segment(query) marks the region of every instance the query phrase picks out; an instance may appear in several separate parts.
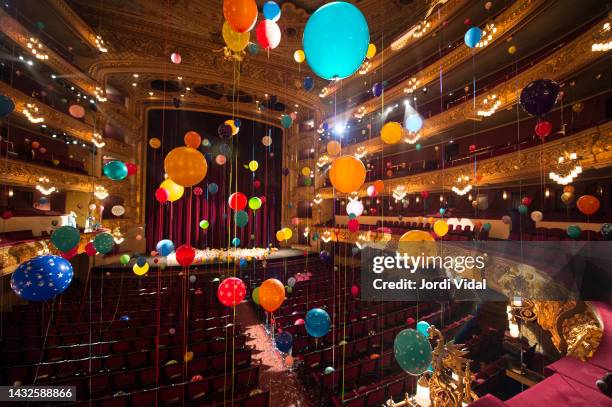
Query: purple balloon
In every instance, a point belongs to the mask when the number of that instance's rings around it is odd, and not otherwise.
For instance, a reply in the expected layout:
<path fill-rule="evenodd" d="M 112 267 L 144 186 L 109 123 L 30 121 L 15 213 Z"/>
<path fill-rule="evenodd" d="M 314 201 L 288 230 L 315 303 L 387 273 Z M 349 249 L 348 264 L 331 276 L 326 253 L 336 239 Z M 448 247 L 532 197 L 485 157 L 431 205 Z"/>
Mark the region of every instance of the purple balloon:
<path fill-rule="evenodd" d="M 290 172 L 289 168 L 283 168 L 282 173 L 284 176 L 288 176 Z"/>
<path fill-rule="evenodd" d="M 218 135 L 223 138 L 228 138 L 232 136 L 232 127 L 226 124 L 221 124 L 218 128 Z"/>
<path fill-rule="evenodd" d="M 380 97 L 382 94 L 384 89 L 384 85 L 381 83 L 377 83 L 373 86 L 372 91 L 375 97 Z"/>
<path fill-rule="evenodd" d="M 549 112 L 556 103 L 560 87 L 556 82 L 548 79 L 539 79 L 530 83 L 521 91 L 520 98 L 520 104 L 526 112 L 533 116 L 542 116 Z"/>

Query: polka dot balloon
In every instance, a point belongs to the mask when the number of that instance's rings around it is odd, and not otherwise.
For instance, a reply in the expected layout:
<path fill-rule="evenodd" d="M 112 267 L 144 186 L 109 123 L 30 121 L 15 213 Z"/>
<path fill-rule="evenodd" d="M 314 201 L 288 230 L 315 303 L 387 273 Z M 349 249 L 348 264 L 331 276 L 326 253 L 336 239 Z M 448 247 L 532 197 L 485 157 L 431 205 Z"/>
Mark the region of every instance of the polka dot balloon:
<path fill-rule="evenodd" d="M 246 287 L 244 283 L 241 279 L 235 277 L 231 277 L 224 280 L 218 287 L 217 296 L 220 302 L 224 305 L 229 307 L 234 306 L 242 302 L 246 295 Z"/>
<path fill-rule="evenodd" d="M 421 333 L 414 329 L 404 329 L 396 337 L 394 343 L 394 351 L 395 357 L 399 365 L 406 373 L 417 376 L 426 371 L 432 360 L 432 349 L 429 340 Z"/>

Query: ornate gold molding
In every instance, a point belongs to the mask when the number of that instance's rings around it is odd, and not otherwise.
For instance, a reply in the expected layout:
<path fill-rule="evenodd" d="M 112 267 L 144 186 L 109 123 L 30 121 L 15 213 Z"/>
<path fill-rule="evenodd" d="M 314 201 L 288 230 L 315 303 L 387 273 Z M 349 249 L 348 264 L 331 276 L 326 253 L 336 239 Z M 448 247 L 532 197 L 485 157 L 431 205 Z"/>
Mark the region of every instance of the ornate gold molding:
<path fill-rule="evenodd" d="M 581 162 L 584 169 L 593 169 L 605 167 L 612 165 L 612 120 L 602 125 L 588 129 L 576 134 L 545 143 L 543 146 L 536 146 L 513 153 L 479 161 L 477 170 L 477 174 L 481 177 L 479 185 L 492 185 L 537 176 L 548 168 L 566 151 L 576 152 L 582 158 Z M 415 175 L 395 178 L 385 181 L 385 189 L 382 194 L 390 195 L 395 187 L 400 185 L 407 186 L 409 193 L 425 191 L 433 192 L 443 190 L 448 192 L 459 175 L 473 175 L 473 164 L 467 164 L 443 170 L 438 170 Z M 331 188 L 322 188 L 317 191 L 325 200 L 334 197 Z M 367 187 L 374 183 L 366 183 L 359 192 L 359 196 L 365 196 Z"/>
<path fill-rule="evenodd" d="M 106 144 L 102 149 L 102 153 L 108 152 L 111 154 L 117 155 L 121 158 L 125 160 L 132 160 L 134 156 L 133 150 L 135 149 L 132 146 L 111 138 L 105 138 L 104 140 Z"/>
<path fill-rule="evenodd" d="M 585 361 L 591 358 L 597 350 L 603 336 L 603 328 L 593 312 L 588 309 L 585 311 L 562 321 L 562 329 L 563 337 L 567 346 L 566 351 L 567 355 L 573 356 Z"/>
<path fill-rule="evenodd" d="M 77 34 L 94 50 L 98 51 L 98 47 L 96 41 L 96 37 L 97 35 L 89 25 L 67 4 L 65 0 L 46 0 L 57 12 L 76 34 Z"/>

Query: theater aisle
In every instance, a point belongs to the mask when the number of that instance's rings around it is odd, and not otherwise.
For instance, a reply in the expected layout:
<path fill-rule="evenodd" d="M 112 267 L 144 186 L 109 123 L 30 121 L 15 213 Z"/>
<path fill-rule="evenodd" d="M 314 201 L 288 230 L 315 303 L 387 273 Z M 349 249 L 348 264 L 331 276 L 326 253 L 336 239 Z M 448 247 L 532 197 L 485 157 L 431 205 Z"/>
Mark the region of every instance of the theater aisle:
<path fill-rule="evenodd" d="M 259 382 L 261 387 L 267 386 L 270 390 L 270 406 L 280 405 L 288 407 L 295 406 L 312 406 L 309 394 L 298 379 L 296 373 L 284 362 L 283 357 L 275 347 L 270 337 L 259 320 L 250 303 L 244 301 L 236 309 L 237 322 L 241 323 L 247 335 L 247 345 L 253 348 L 253 360 L 261 364 Z"/>

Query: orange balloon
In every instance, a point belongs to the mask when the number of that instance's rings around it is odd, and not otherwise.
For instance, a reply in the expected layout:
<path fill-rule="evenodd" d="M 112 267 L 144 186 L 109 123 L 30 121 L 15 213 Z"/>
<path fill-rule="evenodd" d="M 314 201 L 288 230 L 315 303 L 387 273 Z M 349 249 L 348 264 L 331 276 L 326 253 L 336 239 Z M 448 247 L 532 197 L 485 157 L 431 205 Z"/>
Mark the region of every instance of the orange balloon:
<path fill-rule="evenodd" d="M 198 150 L 188 147 L 177 147 L 168 153 L 164 161 L 164 168 L 167 175 L 171 179 L 177 184 L 184 187 L 190 187 L 202 181 L 206 175 L 207 171 L 207 164 L 205 158 Z"/>
<path fill-rule="evenodd" d="M 184 141 L 186 146 L 191 148 L 196 149 L 200 146 L 201 142 L 201 137 L 197 132 L 193 131 L 190 131 L 186 133 L 184 137 Z"/>
<path fill-rule="evenodd" d="M 366 176 L 366 170 L 364 165 L 361 160 L 353 156 L 347 155 L 335 158 L 330 167 L 329 174 L 330 181 L 336 190 L 345 193 L 350 193 L 354 191 L 358 191 L 364 183 Z"/>
<path fill-rule="evenodd" d="M 262 308 L 269 312 L 272 312 L 276 310 L 281 306 L 285 299 L 285 288 L 283 284 L 277 279 L 272 278 L 264 281 L 259 288 L 259 303 Z"/>
<path fill-rule="evenodd" d="M 599 210 L 600 206 L 600 202 L 595 196 L 589 195 L 583 195 L 577 200 L 576 204 L 578 209 L 584 214 L 588 216 L 592 215 Z"/>
<path fill-rule="evenodd" d="M 563 192 L 566 193 L 571 193 L 575 192 L 575 188 L 573 186 L 569 185 L 568 185 L 564 187 Z"/>
<path fill-rule="evenodd" d="M 258 9 L 255 0 L 223 0 L 223 13 L 225 18 L 231 27 L 236 32 L 241 33 L 249 31 L 255 26 L 258 14 Z"/>
<path fill-rule="evenodd" d="M 384 189 L 384 183 L 382 180 L 378 180 L 374 182 L 374 187 L 376 191 L 376 192 L 381 193 Z"/>

